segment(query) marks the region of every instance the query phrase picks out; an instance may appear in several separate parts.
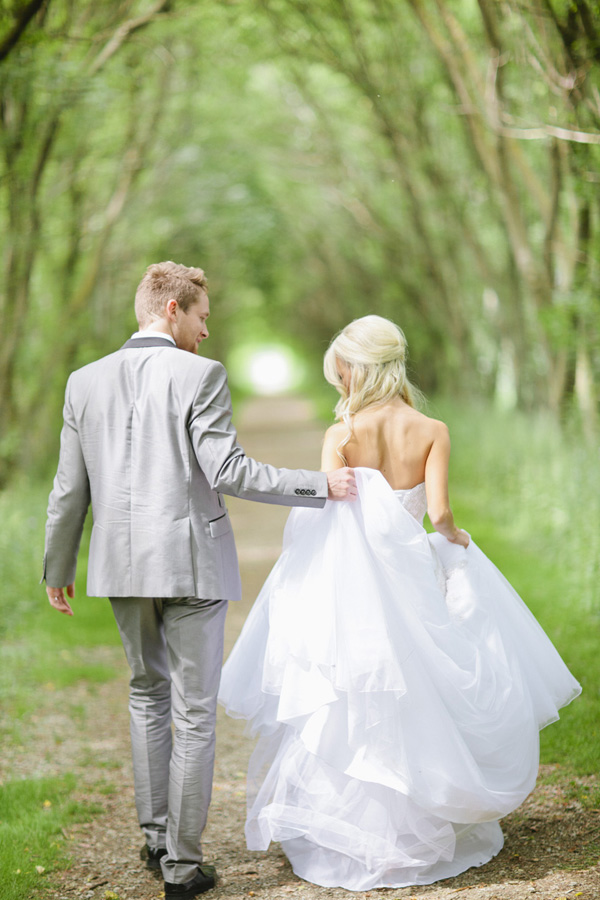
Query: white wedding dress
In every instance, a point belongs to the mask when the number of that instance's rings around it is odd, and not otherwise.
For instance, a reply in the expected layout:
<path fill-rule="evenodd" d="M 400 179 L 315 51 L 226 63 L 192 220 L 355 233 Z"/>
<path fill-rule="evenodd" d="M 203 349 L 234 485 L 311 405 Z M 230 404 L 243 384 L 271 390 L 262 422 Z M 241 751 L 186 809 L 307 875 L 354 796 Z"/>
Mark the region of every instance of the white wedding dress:
<path fill-rule="evenodd" d="M 531 613 L 497 569 L 472 541 L 466 550 L 422 529 L 427 500 L 423 483 L 408 491 L 393 491 L 379 471 L 356 468 L 360 499 L 353 503 L 327 503 L 324 509 L 293 509 L 286 525 L 283 552 L 264 586 L 224 668 L 219 699 L 231 716 L 246 718 L 260 738 L 249 765 L 246 835 L 249 850 L 266 850 L 271 841 L 279 841 L 297 876 L 317 884 L 361 891 L 373 888 L 428 884 L 490 861 L 504 845 L 498 820 L 517 807 L 534 788 L 538 766 L 539 729 L 558 718 L 558 709 L 579 694 L 580 687 Z"/>

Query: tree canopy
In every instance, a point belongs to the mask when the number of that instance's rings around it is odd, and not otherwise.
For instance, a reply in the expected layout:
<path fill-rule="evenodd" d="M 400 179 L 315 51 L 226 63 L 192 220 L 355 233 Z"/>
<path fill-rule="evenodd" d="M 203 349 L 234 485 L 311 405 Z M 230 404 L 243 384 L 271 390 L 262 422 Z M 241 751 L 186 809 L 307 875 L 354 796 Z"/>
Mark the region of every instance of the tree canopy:
<path fill-rule="evenodd" d="M 15 465 L 38 465 L 56 432 L 66 375 L 74 368 L 117 347 L 134 327 L 132 295 L 146 265 L 164 258 L 204 267 L 209 278 L 214 324 L 207 351 L 225 360 L 228 347 L 261 328 L 286 335 L 317 363 L 332 334 L 354 317 L 373 312 L 395 319 L 407 333 L 415 375 L 423 390 L 494 396 L 502 404 L 549 408 L 555 416 L 576 408 L 589 434 L 595 434 L 600 373 L 598 236 L 600 225 L 600 9 L 588 0 L 219 0 L 197 4 L 190 0 L 34 0 L 0 5 L 0 161 L 3 339 L 0 345 L 0 485 Z"/>

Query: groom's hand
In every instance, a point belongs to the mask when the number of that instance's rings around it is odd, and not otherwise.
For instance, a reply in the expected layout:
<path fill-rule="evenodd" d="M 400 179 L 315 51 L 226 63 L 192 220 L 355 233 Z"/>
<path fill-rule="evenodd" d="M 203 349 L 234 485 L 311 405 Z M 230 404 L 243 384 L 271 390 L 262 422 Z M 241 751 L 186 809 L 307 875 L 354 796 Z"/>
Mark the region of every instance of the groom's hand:
<path fill-rule="evenodd" d="M 51 605 L 60 612 L 70 616 L 74 615 L 72 609 L 65 596 L 64 589 L 62 588 L 56 588 L 47 586 L 46 588 L 48 597 Z M 70 598 L 74 598 L 74 584 L 71 584 L 66 587 L 66 592 Z"/>
<path fill-rule="evenodd" d="M 327 473 L 328 489 L 328 499 L 333 500 L 355 500 L 357 496 L 357 489 L 355 476 L 353 468 L 344 467 Z"/>

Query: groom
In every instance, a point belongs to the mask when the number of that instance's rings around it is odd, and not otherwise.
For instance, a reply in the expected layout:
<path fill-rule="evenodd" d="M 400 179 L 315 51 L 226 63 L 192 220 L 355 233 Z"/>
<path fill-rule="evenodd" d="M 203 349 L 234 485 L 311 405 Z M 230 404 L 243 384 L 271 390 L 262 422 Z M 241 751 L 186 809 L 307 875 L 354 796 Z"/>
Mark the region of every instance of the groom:
<path fill-rule="evenodd" d="M 327 473 L 278 469 L 247 457 L 237 442 L 225 369 L 220 363 L 195 355 L 199 344 L 208 337 L 209 298 L 203 270 L 167 262 L 149 267 L 136 292 L 135 310 L 140 329 L 121 349 L 74 372 L 67 382 L 58 469 L 48 507 L 44 572 L 50 605 L 69 616 L 73 614 L 65 593 L 73 598 L 77 555 L 87 508 L 92 502 L 93 526 L 89 555 L 87 594 L 109 596 L 131 670 L 130 719 L 137 814 L 147 841 L 142 853 L 148 867 L 163 870 L 166 898 L 191 899 L 215 886 L 214 868 L 203 865 L 200 843 L 211 795 L 215 737 L 216 698 L 222 661 L 224 620 L 228 600 L 240 598 L 239 570 L 231 525 L 222 494 L 291 506 L 323 506 L 326 499 L 354 499 L 357 490 L 352 470 L 346 468 Z"/>

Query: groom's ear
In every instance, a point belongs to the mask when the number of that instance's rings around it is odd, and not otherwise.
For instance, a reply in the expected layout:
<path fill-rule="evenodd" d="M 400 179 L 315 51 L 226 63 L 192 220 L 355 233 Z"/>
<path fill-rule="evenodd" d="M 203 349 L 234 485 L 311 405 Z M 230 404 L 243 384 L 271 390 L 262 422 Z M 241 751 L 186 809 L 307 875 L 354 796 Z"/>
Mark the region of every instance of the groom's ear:
<path fill-rule="evenodd" d="M 165 308 L 165 311 L 167 318 L 172 319 L 176 317 L 176 312 L 179 308 L 179 303 L 174 299 L 172 298 L 167 301 Z"/>

